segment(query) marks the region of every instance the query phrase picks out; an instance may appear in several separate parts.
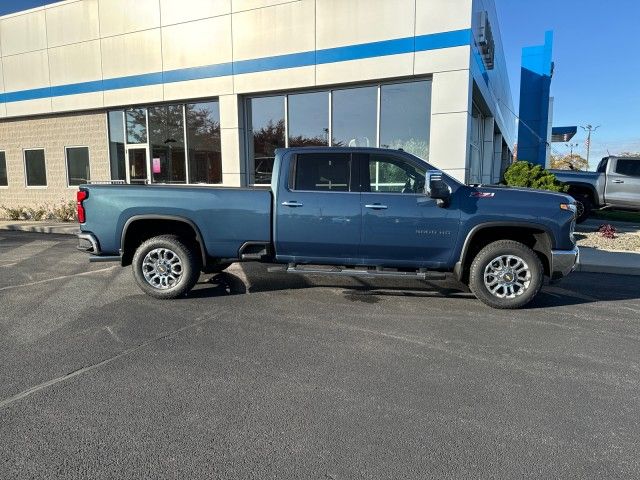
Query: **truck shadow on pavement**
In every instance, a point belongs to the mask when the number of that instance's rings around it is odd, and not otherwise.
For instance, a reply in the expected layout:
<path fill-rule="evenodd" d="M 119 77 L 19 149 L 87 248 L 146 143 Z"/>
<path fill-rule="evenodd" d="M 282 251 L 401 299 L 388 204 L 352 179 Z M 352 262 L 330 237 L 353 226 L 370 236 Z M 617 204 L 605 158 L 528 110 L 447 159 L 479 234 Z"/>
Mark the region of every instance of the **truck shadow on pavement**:
<path fill-rule="evenodd" d="M 320 288 L 343 289 L 342 293 L 345 299 L 355 302 L 372 304 L 380 302 L 386 297 L 427 298 L 449 298 L 453 300 L 475 300 L 475 296 L 469 292 L 467 287 L 451 277 L 441 281 L 428 281 L 397 279 L 366 279 L 355 277 L 339 277 L 304 275 L 267 272 L 265 265 L 246 265 L 208 277 L 203 276 L 197 286 L 187 297 L 192 298 L 202 298 L 253 293 Z M 575 273 L 558 283 L 544 285 L 539 295 L 525 308 L 532 309 L 562 307 L 602 301 L 622 301 L 640 298 L 640 293 L 628 276 L 581 273 Z M 596 284 L 600 286 L 596 292 L 592 286 Z"/>

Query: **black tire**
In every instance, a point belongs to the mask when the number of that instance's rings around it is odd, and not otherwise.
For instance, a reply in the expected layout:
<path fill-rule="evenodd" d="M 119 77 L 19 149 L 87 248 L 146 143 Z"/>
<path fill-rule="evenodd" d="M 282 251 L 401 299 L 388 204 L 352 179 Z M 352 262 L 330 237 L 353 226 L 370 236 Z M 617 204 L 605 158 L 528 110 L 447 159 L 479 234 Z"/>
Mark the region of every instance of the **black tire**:
<path fill-rule="evenodd" d="M 576 202 L 577 210 L 576 223 L 581 223 L 585 221 L 590 215 L 593 209 L 593 203 L 588 195 L 584 194 L 585 195 L 576 195 L 574 198 Z"/>
<path fill-rule="evenodd" d="M 144 293 L 158 299 L 173 299 L 184 295 L 190 291 L 196 283 L 200 275 L 200 260 L 195 250 L 177 236 L 173 235 L 164 235 L 154 237 L 142 243 L 135 252 L 132 263 L 134 278 Z M 152 281 L 146 279 L 155 273 L 156 275 Z M 177 281 L 171 284 L 171 278 L 177 277 Z M 163 278 L 167 279 L 166 284 L 162 286 Z M 145 265 L 145 259 L 149 253 L 148 262 Z M 156 262 L 155 268 L 149 265 Z M 144 272 L 148 273 L 146 278 Z M 164 249 L 165 253 L 161 253 Z"/>
<path fill-rule="evenodd" d="M 535 252 L 522 243 L 510 240 L 500 240 L 487 245 L 475 256 L 470 269 L 469 286 L 474 295 L 485 304 L 498 309 L 516 309 L 525 306 L 537 295 L 543 283 L 544 277 L 544 269 L 541 261 Z M 526 265 L 520 266 L 528 269 L 528 275 L 519 279 L 523 287 L 516 286 L 497 287 L 494 294 L 485 283 L 485 271 L 491 272 L 499 263 L 492 263 L 501 256 L 508 256 L 519 257 Z M 505 274 L 507 279 L 512 279 L 514 272 L 508 268 Z M 497 274 L 494 278 L 491 274 L 488 278 L 499 279 Z M 528 283 L 524 280 L 530 276 Z M 504 297 L 500 297 L 504 293 Z"/>

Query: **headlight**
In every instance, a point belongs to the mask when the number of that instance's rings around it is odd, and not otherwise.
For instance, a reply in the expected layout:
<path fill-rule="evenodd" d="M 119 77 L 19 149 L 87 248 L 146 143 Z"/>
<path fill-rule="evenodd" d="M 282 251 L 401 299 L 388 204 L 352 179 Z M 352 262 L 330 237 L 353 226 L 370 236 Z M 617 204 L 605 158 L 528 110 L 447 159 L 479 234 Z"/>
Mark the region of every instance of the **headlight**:
<path fill-rule="evenodd" d="M 577 208 L 575 204 L 573 203 L 561 203 L 560 205 L 560 209 L 570 211 L 575 214 L 577 212 Z"/>

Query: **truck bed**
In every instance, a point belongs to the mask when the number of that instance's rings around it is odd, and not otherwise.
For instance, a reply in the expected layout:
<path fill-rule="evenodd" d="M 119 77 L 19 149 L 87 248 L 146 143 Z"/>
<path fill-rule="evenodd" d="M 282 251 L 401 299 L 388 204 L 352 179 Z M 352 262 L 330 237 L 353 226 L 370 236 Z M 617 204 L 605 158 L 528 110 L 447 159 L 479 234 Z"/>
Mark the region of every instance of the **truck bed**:
<path fill-rule="evenodd" d="M 180 217 L 189 220 L 199 229 L 209 255 L 220 257 L 237 257 L 239 248 L 245 241 L 264 242 L 271 242 L 271 219 L 272 195 L 270 189 L 201 186 L 146 185 L 86 185 L 81 188 L 89 192 L 84 204 L 87 214 L 86 222 L 82 226 L 83 232 L 92 232 L 101 241 L 100 248 L 104 255 L 117 255 L 121 246 L 122 233 L 126 223 L 132 219 L 145 217 L 160 218 Z"/>

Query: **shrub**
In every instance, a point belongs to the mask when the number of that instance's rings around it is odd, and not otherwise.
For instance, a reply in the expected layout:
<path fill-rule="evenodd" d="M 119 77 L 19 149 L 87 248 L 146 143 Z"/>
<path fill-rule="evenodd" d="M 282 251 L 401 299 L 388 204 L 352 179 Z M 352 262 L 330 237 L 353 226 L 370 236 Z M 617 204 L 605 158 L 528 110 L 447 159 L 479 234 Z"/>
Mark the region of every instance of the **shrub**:
<path fill-rule="evenodd" d="M 27 213 L 24 207 L 18 207 L 12 208 L 3 206 L 1 207 L 4 211 L 6 216 L 9 220 L 25 220 L 27 217 Z"/>
<path fill-rule="evenodd" d="M 55 220 L 65 222 L 72 222 L 77 220 L 76 205 L 75 201 L 62 200 L 61 202 L 55 205 L 37 205 L 33 207 L 25 207 L 21 206 L 15 207 L 0 207 L 4 212 L 4 217 L 14 221 L 18 220 L 26 221 L 31 220 L 35 221 L 48 220 Z"/>
<path fill-rule="evenodd" d="M 598 228 L 598 232 L 605 238 L 610 239 L 614 239 L 616 238 L 616 234 L 617 232 L 614 226 L 610 224 L 603 224 Z"/>
<path fill-rule="evenodd" d="M 506 169 L 504 176 L 506 184 L 510 186 L 524 187 L 559 192 L 565 191 L 565 185 L 556 179 L 555 175 L 542 167 L 525 161 L 516 161 Z"/>
<path fill-rule="evenodd" d="M 72 200 L 70 201 L 66 201 L 57 205 L 53 206 L 51 210 L 51 215 L 54 219 L 65 222 L 72 222 L 77 220 L 76 202 Z"/>

